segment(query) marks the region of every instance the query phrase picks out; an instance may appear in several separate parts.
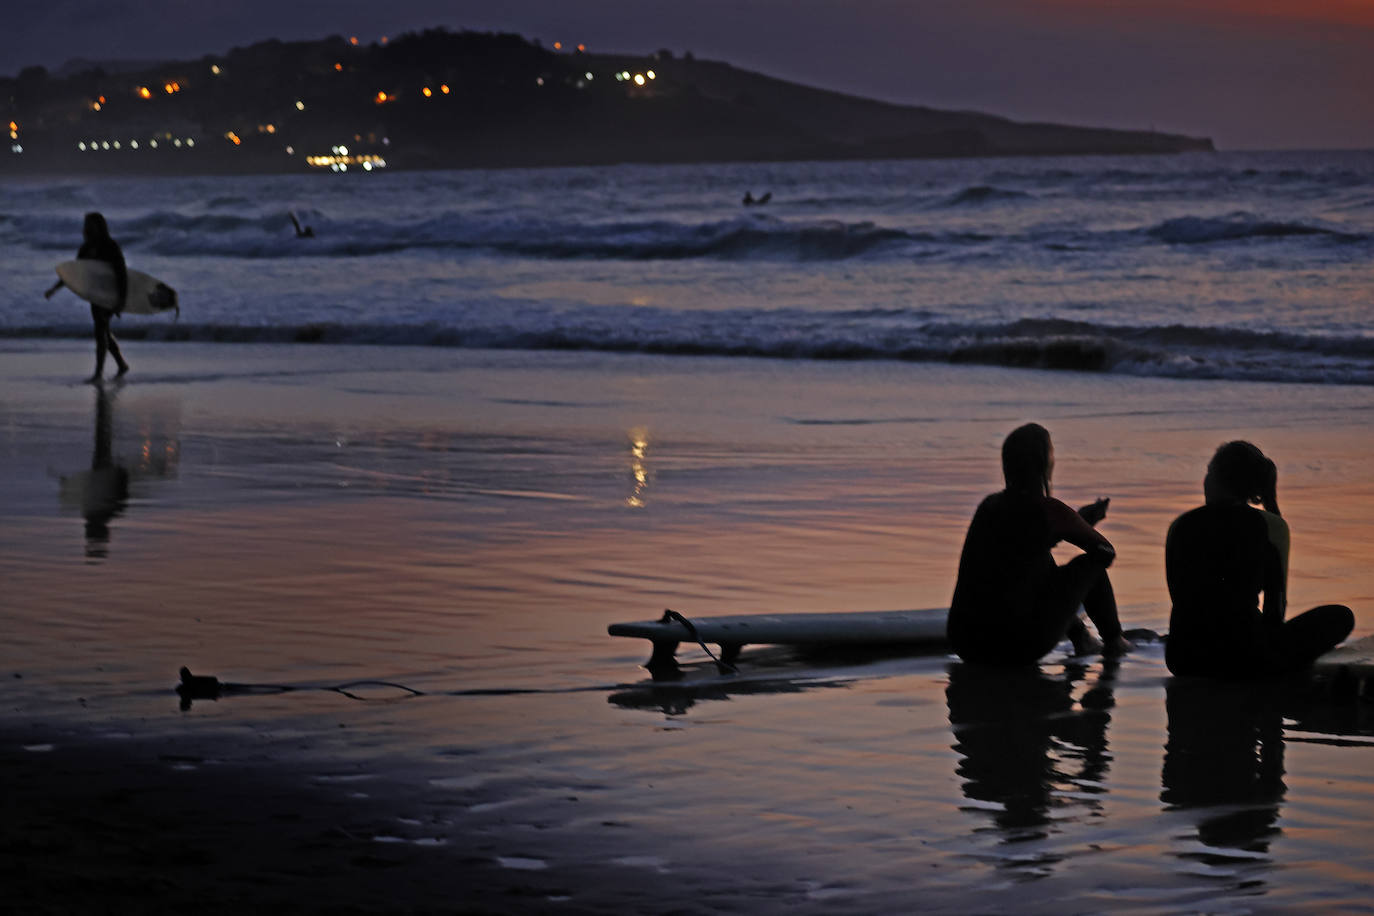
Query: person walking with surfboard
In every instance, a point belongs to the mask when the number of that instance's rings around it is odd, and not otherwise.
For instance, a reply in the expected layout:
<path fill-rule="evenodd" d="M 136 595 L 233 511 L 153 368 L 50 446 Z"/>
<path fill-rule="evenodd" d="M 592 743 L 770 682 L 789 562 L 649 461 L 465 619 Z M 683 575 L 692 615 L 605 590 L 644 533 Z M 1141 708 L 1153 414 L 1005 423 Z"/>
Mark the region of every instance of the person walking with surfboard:
<path fill-rule="evenodd" d="M 1354 628 L 1354 613 L 1344 605 L 1322 605 L 1285 620 L 1290 533 L 1276 503 L 1276 464 L 1251 443 L 1237 440 L 1220 446 L 1209 463 L 1203 483 L 1205 503 L 1173 521 L 1166 538 L 1166 577 L 1172 605 L 1165 660 L 1172 674 L 1245 679 L 1269 677 L 1304 668 L 1345 639 Z"/>
<path fill-rule="evenodd" d="M 1035 663 L 1067 636 L 1078 654 L 1100 650 L 1116 655 L 1131 648 L 1122 634 L 1115 597 L 1107 572 L 1116 555 L 1111 543 L 1093 527 L 1105 517 L 1109 500 L 1101 499 L 1076 511 L 1050 494 L 1055 452 L 1047 429 L 1031 422 L 1009 433 L 1002 446 L 1002 464 L 1006 488 L 985 498 L 976 511 L 966 535 L 947 623 L 947 636 L 955 652 L 966 662 L 1008 666 Z M 1062 566 L 1054 561 L 1051 548 L 1063 540 L 1085 551 Z M 1101 641 L 1092 637 L 1077 612 L 1081 604 L 1096 628 Z"/>
<path fill-rule="evenodd" d="M 116 377 L 123 376 L 131 368 L 123 357 L 111 327 L 111 315 L 121 315 L 127 302 L 128 290 L 128 271 L 121 248 L 110 234 L 105 218 L 98 212 L 90 212 L 85 215 L 83 226 L 83 242 L 76 256 L 78 260 L 98 260 L 108 263 L 114 270 L 118 299 L 113 310 L 92 303 L 90 309 L 93 322 L 96 350 L 95 372 L 87 381 L 94 384 L 102 380 L 107 350 L 118 366 Z M 50 297 L 65 284 L 60 280 L 45 292 L 45 298 Z"/>

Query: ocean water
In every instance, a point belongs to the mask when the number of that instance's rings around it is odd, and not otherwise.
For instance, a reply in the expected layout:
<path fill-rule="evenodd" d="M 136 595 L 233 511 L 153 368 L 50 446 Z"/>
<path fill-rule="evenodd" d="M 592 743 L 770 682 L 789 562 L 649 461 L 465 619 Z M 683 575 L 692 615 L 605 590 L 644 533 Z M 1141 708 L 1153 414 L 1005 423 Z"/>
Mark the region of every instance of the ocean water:
<path fill-rule="evenodd" d="M 1250 437 L 1278 461 L 1282 507 L 1294 533 L 1289 606 L 1350 603 L 1362 635 L 1374 629 L 1369 302 L 1374 156 L 1225 154 L 1175 158 L 685 167 L 223 179 L 3 181 L 0 260 L 9 277 L 0 310 L 0 723 L 127 748 L 159 740 L 168 770 L 303 761 L 315 787 L 395 801 L 395 820 L 359 838 L 361 856 L 385 842 L 452 854 L 464 882 L 527 912 L 1310 912 L 1366 908 L 1374 882 L 1371 707 L 1276 691 L 1197 691 L 1169 678 L 1159 642 L 1145 642 L 1118 663 L 1054 653 L 1037 668 L 1004 676 L 971 670 L 946 655 L 823 657 L 747 648 L 741 677 L 719 677 L 699 649 L 683 646 L 684 683 L 652 683 L 640 668 L 648 646 L 606 636 L 606 624 L 662 614 L 940 607 L 947 603 L 965 527 L 980 498 L 999 486 L 998 443 L 1020 421 L 1041 420 L 1056 437 L 1056 493 L 1074 504 L 1112 497 L 1103 529 L 1119 550 L 1112 575 L 1127 626 L 1167 629 L 1162 542 L 1169 520 L 1199 502 L 1205 460 L 1221 440 Z M 71 256 L 86 209 L 104 210 L 131 263 L 178 286 L 182 316 L 120 319 L 133 372 L 122 384 L 80 385 L 92 359 L 86 308 L 67 293 L 43 301 L 53 262 Z M 173 688 L 179 666 L 252 687 L 182 709 Z M 315 239 L 294 239 L 287 209 L 315 227 Z M 743 189 L 775 195 L 764 208 L 741 207 Z"/>
<path fill-rule="evenodd" d="M 221 178 L 0 181 L 0 267 L 11 280 L 0 294 L 0 333 L 19 338 L 83 335 L 86 311 L 70 293 L 47 302 L 37 295 L 51 280 L 51 265 L 76 250 L 83 211 L 104 211 L 131 264 L 166 280 L 181 293 L 181 321 L 127 319 L 124 334 L 164 340 L 378 343 L 466 348 L 553 349 L 809 359 L 887 359 L 1080 369 L 1129 375 L 1369 384 L 1374 378 L 1374 341 L 1368 320 L 1374 292 L 1374 153 L 1226 153 L 1183 156 L 681 166 Z M 296 240 L 287 211 L 314 227 L 315 238 Z M 744 191 L 773 194 L 766 206 L 742 207 Z"/>

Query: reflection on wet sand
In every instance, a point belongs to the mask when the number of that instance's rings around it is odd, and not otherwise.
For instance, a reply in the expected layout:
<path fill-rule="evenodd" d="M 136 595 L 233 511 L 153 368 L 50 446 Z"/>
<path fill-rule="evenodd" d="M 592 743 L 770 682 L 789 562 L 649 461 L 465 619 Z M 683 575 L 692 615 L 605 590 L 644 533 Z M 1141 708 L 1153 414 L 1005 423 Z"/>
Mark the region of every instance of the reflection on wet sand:
<path fill-rule="evenodd" d="M 121 386 L 97 385 L 94 415 L 94 441 L 90 469 L 63 476 L 60 481 L 59 500 L 63 508 L 80 512 L 85 520 L 85 555 L 93 560 L 108 557 L 111 521 L 123 515 L 129 503 L 131 481 L 138 478 L 171 476 L 176 473 L 179 457 L 179 404 L 171 413 L 159 408 L 146 410 L 134 418 L 137 431 L 137 454 L 133 459 L 115 452 L 115 402 Z"/>
<path fill-rule="evenodd" d="M 907 647 L 814 647 L 763 646 L 747 650 L 740 658 L 739 673 L 722 674 L 716 666 L 702 664 L 685 666 L 678 671 L 675 679 L 655 679 L 650 682 L 629 685 L 608 695 L 608 702 L 615 706 L 661 712 L 670 716 L 682 716 L 700 701 L 726 701 L 738 696 L 776 694 L 792 694 L 821 689 L 847 688 L 857 681 L 904 675 L 927 669 L 932 660 L 930 654 Z"/>
<path fill-rule="evenodd" d="M 632 482 L 632 492 L 626 500 L 627 505 L 634 508 L 642 508 L 646 505 L 645 496 L 648 489 L 650 477 L 647 462 L 647 455 L 649 443 L 647 430 L 643 428 L 636 428 L 629 431 L 630 447 L 630 467 Z"/>
<path fill-rule="evenodd" d="M 1079 808 L 1086 814 L 1098 813 L 1111 758 L 1107 751 L 1107 732 L 1114 700 L 1112 689 L 1118 662 L 1104 659 L 1099 676 L 1090 684 L 1085 680 L 1088 667 L 1066 663 L 1063 675 L 1049 675 L 1038 666 L 1003 669 L 957 663 L 951 664 L 946 694 L 955 752 L 962 756 L 956 769 L 969 810 L 989 817 L 999 845 L 1033 843 L 1061 831 L 1057 824 L 1074 820 L 1073 813 L 1062 809 Z M 997 855 L 998 864 L 1031 877 L 1048 876 L 1063 856 L 1028 845 L 1013 855 Z"/>
<path fill-rule="evenodd" d="M 1277 824 L 1286 789 L 1284 781 L 1283 712 L 1285 684 L 1231 683 L 1173 677 L 1166 687 L 1168 733 L 1163 762 L 1161 799 L 1169 808 L 1192 813 L 1195 832 L 1177 836 L 1174 854 L 1185 863 L 1185 870 L 1261 888 L 1270 864 L 1270 843 L 1281 831 Z"/>

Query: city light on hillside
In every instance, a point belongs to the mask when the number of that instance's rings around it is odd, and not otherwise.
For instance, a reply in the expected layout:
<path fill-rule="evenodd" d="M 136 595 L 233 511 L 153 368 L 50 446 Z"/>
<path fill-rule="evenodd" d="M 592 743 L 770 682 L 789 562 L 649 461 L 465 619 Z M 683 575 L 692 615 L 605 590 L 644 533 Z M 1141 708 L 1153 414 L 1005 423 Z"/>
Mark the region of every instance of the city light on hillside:
<path fill-rule="evenodd" d="M 302 100 L 298 100 L 295 102 L 295 106 L 298 111 L 305 111 L 305 105 Z"/>
<path fill-rule="evenodd" d="M 142 99 L 151 99 L 152 93 L 150 89 L 146 86 L 138 86 L 135 93 Z"/>
<path fill-rule="evenodd" d="M 305 157 L 306 164 L 313 168 L 326 168 L 335 172 L 347 172 L 350 166 L 360 167 L 365 171 L 371 171 L 384 168 L 388 165 L 383 157 L 373 154 L 348 154 L 346 147 L 335 147 L 328 155 L 309 155 Z"/>
<path fill-rule="evenodd" d="M 440 92 L 446 95 L 450 93 L 450 87 L 446 84 L 442 84 L 440 87 Z"/>
<path fill-rule="evenodd" d="M 433 93 L 432 89 L 427 86 L 422 89 L 422 93 L 424 97 L 428 98 L 432 97 Z"/>
<path fill-rule="evenodd" d="M 212 64 L 210 68 L 210 72 L 214 75 L 219 75 L 223 72 L 218 64 Z"/>

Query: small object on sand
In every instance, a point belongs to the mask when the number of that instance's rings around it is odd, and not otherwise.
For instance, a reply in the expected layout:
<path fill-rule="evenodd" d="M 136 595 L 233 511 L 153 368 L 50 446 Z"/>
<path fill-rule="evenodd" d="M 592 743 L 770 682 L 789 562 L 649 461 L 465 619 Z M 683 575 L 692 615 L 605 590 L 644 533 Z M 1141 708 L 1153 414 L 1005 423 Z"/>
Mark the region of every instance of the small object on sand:
<path fill-rule="evenodd" d="M 213 676 L 198 676 L 191 673 L 188 667 L 183 666 L 180 670 L 180 683 L 176 689 L 178 694 L 186 701 L 197 699 L 218 699 L 222 691 L 222 686 L 219 680 Z"/>

